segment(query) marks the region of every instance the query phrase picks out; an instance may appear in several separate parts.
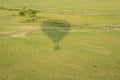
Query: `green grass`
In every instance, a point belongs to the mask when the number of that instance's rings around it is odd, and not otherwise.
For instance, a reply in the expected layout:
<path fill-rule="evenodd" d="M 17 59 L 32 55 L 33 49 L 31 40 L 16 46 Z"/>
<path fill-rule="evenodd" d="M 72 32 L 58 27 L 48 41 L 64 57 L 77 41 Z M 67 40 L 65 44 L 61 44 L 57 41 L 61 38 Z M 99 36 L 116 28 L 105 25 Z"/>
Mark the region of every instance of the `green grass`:
<path fill-rule="evenodd" d="M 50 8 L 48 9 L 68 9 L 66 10 L 70 9 L 75 10 L 73 9 L 78 10 L 99 10 L 97 11 L 102 10 L 119 10 L 120 5 L 119 4 L 120 1 L 118 0 L 100 0 L 102 1 L 94 0 L 83 0 L 85 1 L 81 0 L 70 0 L 72 1 L 68 0 L 59 0 L 61 1 L 53 0 L 18 0 L 20 1 L 12 0 L 0 0 L 1 6 L 9 7 L 13 8 L 17 8 L 15 7 L 19 8 L 23 7 L 23 6 L 36 9 L 42 9 L 42 8 L 46 9 Z"/>
<path fill-rule="evenodd" d="M 0 10 L 0 80 L 119 80 L 120 78 L 120 48 L 119 50 L 120 44 L 120 21 L 119 0 L 99 0 L 101 1 L 95 0 L 58 0 L 17 0 L 19 1 L 13 0 L 0 0 L 0 6 L 11 9 L 20 9 L 25 6 L 30 9 L 41 11 L 35 14 L 35 18 L 33 15 L 21 16 L 17 14 L 21 11 Z M 71 26 L 71 27 L 67 35 L 59 42 L 60 50 L 54 50 L 55 45 L 52 41 L 43 31 L 41 25 L 45 20 L 63 20 L 68 22 Z M 37 21 L 27 22 L 28 19 L 39 18 Z M 57 30 L 49 30 L 50 31 L 54 32 Z M 67 32 L 64 29 L 63 32 Z"/>
<path fill-rule="evenodd" d="M 59 80 L 86 80 L 86 79 L 93 80 L 107 80 L 105 79 L 114 80 L 119 80 L 120 77 L 119 74 L 120 69 L 119 64 L 120 60 L 119 55 L 120 50 L 119 49 L 119 44 L 120 46 L 119 40 L 120 32 L 112 30 L 113 31 L 107 32 L 101 31 L 98 33 L 92 31 L 86 32 L 77 32 L 69 33 L 59 44 L 61 48 L 59 51 L 54 51 L 53 49 L 55 45 L 41 30 L 36 30 L 31 32 L 24 38 L 15 38 L 11 37 L 5 38 L 1 37 L 0 42 L 0 65 L 0 72 L 1 76 L 0 77 L 5 79 L 6 80 L 16 80 L 14 79 L 23 80 L 27 80 L 25 79 L 33 80 L 37 80 L 41 79 L 48 80 L 54 80 L 52 79 Z"/>

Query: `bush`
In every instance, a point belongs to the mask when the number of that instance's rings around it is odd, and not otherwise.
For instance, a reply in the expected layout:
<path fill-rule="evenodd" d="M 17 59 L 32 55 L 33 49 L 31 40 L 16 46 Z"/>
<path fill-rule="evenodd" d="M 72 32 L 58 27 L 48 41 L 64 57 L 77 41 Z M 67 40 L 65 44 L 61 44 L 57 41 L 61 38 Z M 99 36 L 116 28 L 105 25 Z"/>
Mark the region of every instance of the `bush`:
<path fill-rule="evenodd" d="M 0 7 L 0 10 L 4 10 L 5 8 L 4 7 Z"/>
<path fill-rule="evenodd" d="M 27 8 L 23 9 L 19 12 L 20 17 L 21 16 L 30 15 L 34 15 L 38 12 L 37 11 L 29 9 L 25 9 Z"/>
<path fill-rule="evenodd" d="M 19 12 L 19 16 L 25 16 L 25 13 L 23 12 Z"/>
<path fill-rule="evenodd" d="M 34 10 L 29 9 L 24 11 L 28 14 L 36 14 L 36 11 Z"/>

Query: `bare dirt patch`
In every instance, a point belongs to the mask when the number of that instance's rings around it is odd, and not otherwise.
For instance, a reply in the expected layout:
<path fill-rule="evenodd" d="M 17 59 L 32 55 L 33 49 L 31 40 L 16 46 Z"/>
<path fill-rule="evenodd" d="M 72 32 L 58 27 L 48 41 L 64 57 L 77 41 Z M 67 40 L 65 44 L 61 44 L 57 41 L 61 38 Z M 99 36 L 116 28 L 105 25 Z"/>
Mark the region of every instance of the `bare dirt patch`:
<path fill-rule="evenodd" d="M 34 30 L 36 30 L 40 28 L 36 26 L 27 26 L 23 25 L 25 26 L 19 26 L 17 27 L 18 29 L 19 30 L 7 31 L 0 32 L 0 34 L 7 34 L 11 36 L 12 37 L 22 37 L 23 38 L 24 36 L 24 39 L 26 35 L 30 32 Z M 15 26 L 15 28 L 16 28 L 16 27 Z"/>

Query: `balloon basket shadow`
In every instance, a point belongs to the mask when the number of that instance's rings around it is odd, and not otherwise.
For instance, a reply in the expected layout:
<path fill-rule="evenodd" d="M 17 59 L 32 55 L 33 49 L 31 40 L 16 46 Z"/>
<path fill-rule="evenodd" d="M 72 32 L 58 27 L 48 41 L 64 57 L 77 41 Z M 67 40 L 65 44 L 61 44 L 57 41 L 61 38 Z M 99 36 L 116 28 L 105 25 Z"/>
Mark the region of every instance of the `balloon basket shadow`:
<path fill-rule="evenodd" d="M 60 47 L 57 43 L 54 47 L 54 51 L 56 51 L 60 50 Z"/>

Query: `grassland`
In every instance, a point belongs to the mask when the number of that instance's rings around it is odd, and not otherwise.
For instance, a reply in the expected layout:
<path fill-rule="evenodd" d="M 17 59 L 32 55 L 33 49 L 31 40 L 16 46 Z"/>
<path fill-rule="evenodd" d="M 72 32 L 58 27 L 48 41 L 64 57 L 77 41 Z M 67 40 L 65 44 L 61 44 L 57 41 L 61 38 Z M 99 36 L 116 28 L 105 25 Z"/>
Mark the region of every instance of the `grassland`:
<path fill-rule="evenodd" d="M 6 9 L 0 9 L 0 80 L 119 80 L 120 78 L 120 48 L 119 50 L 120 44 L 120 21 L 119 0 L 103 0 L 99 1 L 95 0 L 70 0 L 72 1 L 64 0 L 59 1 L 55 0 L 17 0 L 19 1 L 13 0 L 0 0 L 0 5 Z M 71 28 L 68 32 L 67 36 L 64 37 L 62 41 L 59 42 L 60 50 L 55 51 L 54 48 L 55 45 L 49 37 L 42 31 L 41 27 L 41 23 L 48 19 L 50 20 L 57 19 L 64 20 L 70 23 Z M 23 7 L 27 7 L 27 9 L 31 9 L 40 11 L 35 14 L 36 15 L 32 15 L 20 16 L 19 14 Z M 60 32 L 66 32 L 64 29 Z M 32 19 L 34 21 L 28 21 Z"/>

